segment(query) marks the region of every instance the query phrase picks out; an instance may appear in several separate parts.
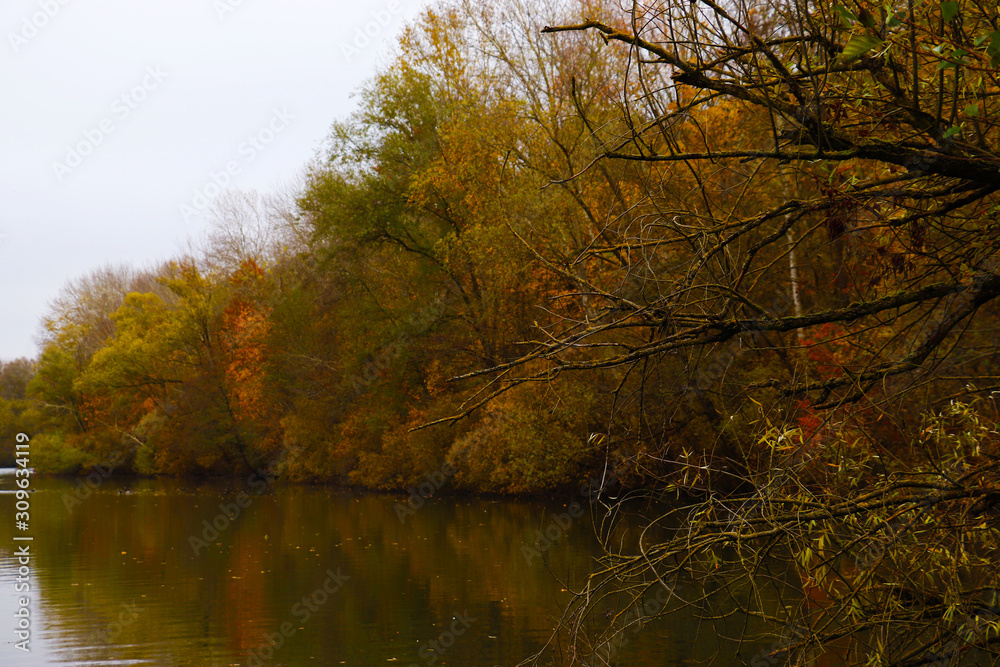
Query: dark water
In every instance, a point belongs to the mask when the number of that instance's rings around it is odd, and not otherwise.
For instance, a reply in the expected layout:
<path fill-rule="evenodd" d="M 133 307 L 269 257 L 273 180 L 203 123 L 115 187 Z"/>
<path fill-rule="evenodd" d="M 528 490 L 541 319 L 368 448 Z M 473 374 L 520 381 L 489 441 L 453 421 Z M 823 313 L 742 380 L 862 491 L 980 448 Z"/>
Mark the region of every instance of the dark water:
<path fill-rule="evenodd" d="M 565 587 L 582 583 L 601 550 L 589 514 L 574 520 L 545 553 L 546 559 L 526 557 L 524 547 L 535 543 L 535 531 L 552 526 L 551 512 L 566 512 L 566 504 L 480 499 L 433 499 L 401 520 L 396 504 L 405 497 L 355 494 L 315 487 L 274 486 L 258 496 L 251 485 L 192 485 L 170 480 L 104 481 L 87 498 L 74 498 L 75 480 L 32 478 L 28 531 L 16 528 L 13 471 L 2 471 L 0 537 L 0 665 L 425 665 L 506 666 L 518 664 L 544 647 L 568 597 Z M 615 648 L 612 663 L 642 667 L 686 664 L 719 650 L 719 639 L 682 616 L 656 628 L 654 622 Z M 18 598 L 29 597 L 30 654 L 15 649 Z M 31 591 L 18 593 L 17 548 L 30 544 L 29 574 L 21 580 Z M 31 536 L 33 541 L 14 541 L 14 536 Z"/>

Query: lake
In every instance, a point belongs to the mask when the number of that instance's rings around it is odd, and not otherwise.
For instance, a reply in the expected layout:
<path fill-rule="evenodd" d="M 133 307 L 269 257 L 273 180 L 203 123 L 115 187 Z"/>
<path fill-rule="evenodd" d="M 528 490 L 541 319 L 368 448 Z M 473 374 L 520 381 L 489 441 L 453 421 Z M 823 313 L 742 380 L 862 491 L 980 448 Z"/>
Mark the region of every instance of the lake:
<path fill-rule="evenodd" d="M 589 506 L 581 496 L 546 502 L 474 498 L 431 498 L 415 509 L 406 507 L 407 495 L 364 494 L 322 487 L 270 485 L 248 479 L 241 483 L 202 483 L 173 480 L 102 480 L 92 490 L 76 479 L 32 478 L 28 530 L 20 531 L 15 524 L 14 471 L 0 471 L 0 502 L 5 502 L 0 535 L 0 662 L 5 665 L 413 665 L 515 666 L 543 648 L 570 595 L 566 589 L 584 581 L 601 552 Z M 687 614 L 649 623 L 591 663 L 665 667 L 707 659 L 720 650 L 720 639 Z M 16 614 L 28 615 L 31 653 L 16 650 Z M 15 550 L 29 545 L 28 572 L 20 572 Z M 555 538 L 537 544 L 538 530 Z"/>

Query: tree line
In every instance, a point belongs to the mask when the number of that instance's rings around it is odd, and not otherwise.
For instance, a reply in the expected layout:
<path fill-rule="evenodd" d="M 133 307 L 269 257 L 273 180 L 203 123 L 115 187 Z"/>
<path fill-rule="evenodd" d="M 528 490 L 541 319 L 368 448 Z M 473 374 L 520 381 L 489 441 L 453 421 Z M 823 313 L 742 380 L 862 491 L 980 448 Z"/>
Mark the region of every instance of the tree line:
<path fill-rule="evenodd" d="M 106 268 L 67 284 L 44 321 L 44 347 L 27 380 L 3 380 L 2 426 L 35 432 L 34 459 L 53 472 L 82 470 L 126 447 L 125 471 L 147 474 L 234 474 L 295 448 L 286 477 L 403 490 L 447 462 L 452 488 L 494 493 L 552 492 L 600 476 L 624 492 L 674 499 L 667 517 L 650 513 L 651 525 L 687 526 L 673 537 L 629 551 L 613 545 L 590 586 L 635 599 L 680 577 L 716 587 L 683 608 L 715 619 L 708 603 L 720 596 L 785 639 L 766 658 L 807 662 L 831 654 L 857 664 L 916 665 L 994 650 L 1000 626 L 996 576 L 997 352 L 1000 19 L 993 5 L 979 1 L 893 0 L 614 3 L 603 0 L 450 0 L 427 9 L 400 37 L 398 56 L 361 89 L 359 111 L 336 123 L 301 184 L 281 194 L 232 192 L 218 202 L 204 246 L 156 269 Z M 597 615 L 589 587 L 560 626 L 567 662 L 622 633 L 615 616 Z M 791 571 L 800 595 L 777 611 L 759 600 L 783 595 Z M 776 559 L 786 566 L 779 574 L 761 565 Z"/>

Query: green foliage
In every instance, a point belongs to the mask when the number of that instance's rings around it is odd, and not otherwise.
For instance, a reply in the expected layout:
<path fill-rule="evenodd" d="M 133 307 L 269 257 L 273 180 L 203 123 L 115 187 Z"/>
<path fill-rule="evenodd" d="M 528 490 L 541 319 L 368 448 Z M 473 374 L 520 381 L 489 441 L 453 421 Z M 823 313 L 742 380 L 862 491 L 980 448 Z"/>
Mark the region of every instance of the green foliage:
<path fill-rule="evenodd" d="M 66 435 L 57 431 L 36 434 L 31 440 L 31 458 L 32 466 L 42 473 L 61 475 L 75 474 L 84 468 L 91 459 L 89 455 L 74 445 Z"/>
<path fill-rule="evenodd" d="M 596 460 L 595 452 L 591 447 L 590 428 L 603 423 L 598 409 L 599 401 L 593 389 L 582 383 L 569 383 L 557 389 L 538 393 L 524 389 L 512 391 L 490 404 L 479 421 L 467 434 L 455 439 L 447 457 L 460 470 L 455 481 L 467 488 L 498 493 L 537 493 L 568 487 L 578 482 L 585 465 Z"/>
<path fill-rule="evenodd" d="M 21 358 L 7 363 L 0 362 L 0 399 L 11 401 L 22 400 L 27 397 L 27 387 L 35 373 L 35 363 L 25 358 Z"/>
<path fill-rule="evenodd" d="M 55 427 L 73 432 L 80 432 L 86 428 L 79 408 L 82 398 L 73 386 L 80 372 L 72 351 L 68 346 L 50 342 L 42 352 L 35 375 L 29 383 L 26 390 L 28 395 L 38 403 L 46 419 L 38 424 L 39 429 Z"/>
<path fill-rule="evenodd" d="M 885 44 L 879 39 L 870 35 L 858 34 L 853 34 L 845 46 L 840 56 L 841 63 L 849 63 L 859 58 L 873 50 L 881 47 Z"/>
<path fill-rule="evenodd" d="M 986 52 L 990 59 L 991 66 L 995 68 L 1000 66 L 1000 29 L 992 32 L 988 35 L 989 43 L 986 48 Z"/>
<path fill-rule="evenodd" d="M 262 233 L 254 206 L 232 209 L 205 252 L 146 272 L 106 268 L 68 286 L 46 321 L 47 341 L 28 391 L 38 416 L 37 430 L 64 433 L 66 445 L 97 459 L 121 448 L 137 452 L 129 465 L 146 474 L 235 474 L 293 446 L 304 452 L 286 468 L 295 479 L 343 481 L 395 489 L 449 459 L 461 467 L 455 483 L 472 490 L 535 492 L 572 484 L 605 457 L 634 483 L 652 482 L 683 458 L 689 464 L 676 480 L 691 491 L 707 483 L 718 458 L 754 465 L 762 407 L 747 398 L 747 387 L 770 390 L 787 377 L 807 387 L 866 372 L 865 350 L 901 357 L 907 328 L 884 334 L 858 319 L 810 325 L 801 338 L 780 326 L 795 314 L 830 312 L 920 285 L 919 272 L 938 259 L 923 244 L 947 247 L 945 230 L 922 231 L 922 205 L 935 199 L 917 188 L 872 203 L 851 188 L 901 175 L 897 165 L 871 167 L 840 156 L 834 164 L 778 165 L 743 161 L 673 164 L 665 158 L 679 151 L 708 156 L 757 144 L 795 147 L 781 123 L 793 126 L 801 148 L 834 139 L 806 135 L 845 127 L 841 142 L 885 131 L 908 151 L 915 146 L 897 126 L 910 113 L 883 114 L 893 100 L 866 78 L 877 61 L 900 62 L 910 18 L 897 7 L 831 3 L 822 38 L 786 41 L 778 14 L 757 16 L 774 59 L 731 54 L 775 91 L 776 116 L 754 112 L 752 103 L 663 78 L 621 77 L 632 66 L 654 75 L 657 66 L 574 30 L 550 36 L 523 29 L 567 12 L 616 15 L 612 4 L 453 3 L 423 13 L 401 37 L 402 53 L 363 88 L 357 113 L 335 125 L 290 208 L 269 217 Z M 912 139 L 928 150 L 945 141 L 961 142 L 992 116 L 989 73 L 969 74 L 996 54 L 997 32 L 960 3 L 918 3 L 917 18 L 934 30 L 919 35 L 918 74 L 938 81 L 934 90 L 919 86 L 921 108 L 949 116 Z M 861 439 L 867 427 L 893 436 L 895 448 L 923 406 L 906 404 L 908 426 L 859 411 L 827 422 L 796 396 L 775 399 L 767 414 L 802 443 Z M 786 107 L 797 93 L 779 69 L 808 84 L 811 58 L 830 67 L 820 125 L 804 127 Z M 990 235 L 977 233 L 972 215 L 953 227 L 983 245 L 969 244 L 966 269 L 990 254 Z M 411 430 L 453 412 L 466 417 L 456 426 Z M 934 321 L 930 308 L 904 315 L 903 328 Z M 714 72 L 735 86 L 743 85 L 727 59 Z M 634 150 L 629 160 L 596 159 L 606 151 Z M 558 377 L 570 367 L 587 371 L 577 380 Z M 796 278 L 789 269 L 791 246 L 799 257 Z M 791 199 L 793 214 L 768 212 Z M 962 104 L 937 103 L 952 89 Z M 943 259 L 928 275 L 950 275 Z M 985 350 L 989 331 L 971 331 Z M 517 389 L 529 367 L 534 381 Z M 493 404 L 473 409 L 496 392 Z"/>
<path fill-rule="evenodd" d="M 996 394 L 1000 141 L 1000 38 L 994 5 L 970 2 L 860 3 L 694 3 L 672 0 L 626 12 L 611 2 L 559 3 L 456 0 L 423 13 L 401 38 L 401 55 L 361 90 L 359 112 L 335 125 L 292 207 L 268 219 L 281 246 L 241 242 L 254 221 L 231 218 L 210 252 L 145 273 L 108 269 L 71 284 L 54 305 L 38 366 L 0 369 L 0 434 L 30 432 L 37 467 L 68 474 L 112 459 L 140 474 L 237 475 L 291 450 L 282 474 L 297 481 L 333 481 L 389 490 L 418 486 L 448 464 L 458 489 L 496 493 L 541 493 L 573 487 L 598 469 L 613 471 L 617 482 L 668 492 L 674 503 L 650 524 L 685 527 L 637 554 L 615 544 L 567 620 L 575 634 L 592 629 L 592 604 L 684 575 L 750 606 L 791 586 L 800 594 L 763 621 L 809 628 L 794 657 L 847 641 L 850 659 L 924 665 L 929 649 L 961 636 L 989 649 L 997 633 L 975 637 L 977 612 L 995 611 L 999 448 L 995 405 L 983 398 Z M 569 15 L 565 26 L 538 31 L 550 14 Z"/>
<path fill-rule="evenodd" d="M 439 470 L 446 461 L 449 447 L 456 434 L 442 429 L 429 429 L 412 432 L 410 430 L 425 423 L 427 416 L 420 412 L 415 412 L 408 419 L 380 433 L 378 451 L 360 452 L 357 468 L 351 472 L 350 479 L 352 483 L 370 488 L 389 490 L 400 490 L 418 486 L 426 481 L 425 476 Z"/>
<path fill-rule="evenodd" d="M 959 14 L 959 3 L 954 1 L 946 1 L 941 3 L 942 17 L 945 23 L 949 23 Z"/>
<path fill-rule="evenodd" d="M 8 400 L 0 397 L 0 467 L 13 467 L 16 449 L 16 436 L 20 433 L 31 435 L 37 421 L 38 413 L 33 413 L 29 402 L 25 400 Z"/>
<path fill-rule="evenodd" d="M 112 316 L 116 330 L 113 340 L 96 352 L 86 370 L 74 383 L 74 387 L 82 394 L 95 393 L 109 396 L 123 389 L 131 398 L 136 390 L 141 391 L 151 383 L 161 383 L 166 381 L 162 371 L 164 361 L 177 353 L 179 343 L 178 332 L 181 322 L 159 297 L 153 294 L 141 294 L 133 293 L 126 296 L 123 304 Z"/>

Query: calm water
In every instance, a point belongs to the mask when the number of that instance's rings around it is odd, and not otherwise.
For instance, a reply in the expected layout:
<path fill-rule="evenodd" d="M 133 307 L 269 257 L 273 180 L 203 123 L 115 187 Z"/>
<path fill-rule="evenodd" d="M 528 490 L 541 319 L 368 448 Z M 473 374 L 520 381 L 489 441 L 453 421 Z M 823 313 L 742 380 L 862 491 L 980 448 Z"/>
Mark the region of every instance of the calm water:
<path fill-rule="evenodd" d="M 311 487 L 275 487 L 258 496 L 250 486 L 190 485 L 172 480 L 106 481 L 79 503 L 71 501 L 75 480 L 33 478 L 28 532 L 15 527 L 12 471 L 0 471 L 3 511 L 0 523 L 0 665 L 406 665 L 514 666 L 540 649 L 546 642 L 568 596 L 563 585 L 583 582 L 600 550 L 589 515 L 575 521 L 542 558 L 527 559 L 521 547 L 535 543 L 535 531 L 549 526 L 552 511 L 566 512 L 564 505 L 480 499 L 433 499 L 402 522 L 395 507 L 403 496 L 362 495 Z M 705 658 L 719 649 L 718 637 L 684 616 L 659 625 L 652 623 L 616 650 L 615 664 L 663 667 Z M 30 596 L 31 654 L 15 650 L 15 614 L 20 595 Z M 18 593 L 15 548 L 30 543 L 30 593 Z M 241 491 L 249 504 L 234 521 L 222 520 L 220 506 L 238 502 Z M 204 524 L 215 521 L 222 529 L 215 535 Z M 33 542 L 14 542 L 14 535 L 31 535 Z M 281 646 L 272 652 L 264 650 L 269 638 Z"/>

